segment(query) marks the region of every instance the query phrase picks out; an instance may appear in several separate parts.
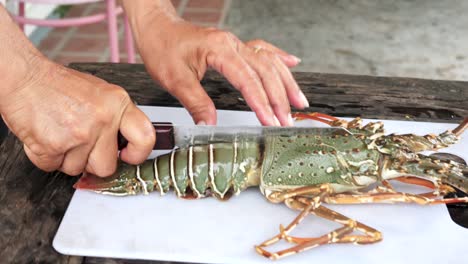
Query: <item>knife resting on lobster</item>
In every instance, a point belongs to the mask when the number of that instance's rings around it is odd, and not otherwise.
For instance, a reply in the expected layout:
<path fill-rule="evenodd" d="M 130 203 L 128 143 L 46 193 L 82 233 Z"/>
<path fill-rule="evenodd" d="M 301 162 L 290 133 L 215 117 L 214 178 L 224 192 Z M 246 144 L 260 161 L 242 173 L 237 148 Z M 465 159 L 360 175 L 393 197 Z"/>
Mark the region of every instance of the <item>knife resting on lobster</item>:
<path fill-rule="evenodd" d="M 276 127 L 254 126 L 213 126 L 205 125 L 201 126 L 197 125 L 175 125 L 170 122 L 152 122 L 156 135 L 156 141 L 153 150 L 171 150 L 175 148 L 181 148 L 199 144 L 206 144 L 210 142 L 233 142 L 237 140 L 244 140 L 248 138 L 252 140 L 261 140 L 265 137 L 270 136 L 293 136 L 306 133 L 312 133 L 316 135 L 324 135 L 332 132 L 341 133 L 346 133 L 345 129 L 341 127 L 329 127 L 325 128 L 309 127 Z M 119 132 L 118 137 L 118 149 L 121 150 L 129 143 Z"/>

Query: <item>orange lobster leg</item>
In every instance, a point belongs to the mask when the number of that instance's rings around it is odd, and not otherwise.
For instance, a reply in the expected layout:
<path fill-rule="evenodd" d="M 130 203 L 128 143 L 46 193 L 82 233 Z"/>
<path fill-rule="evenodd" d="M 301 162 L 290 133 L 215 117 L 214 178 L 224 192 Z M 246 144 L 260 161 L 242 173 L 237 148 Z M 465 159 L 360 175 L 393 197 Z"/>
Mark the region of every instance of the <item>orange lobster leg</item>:
<path fill-rule="evenodd" d="M 464 121 L 456 128 L 452 131 L 456 136 L 460 136 L 467 128 L 468 130 L 468 117 L 465 117 Z"/>
<path fill-rule="evenodd" d="M 316 112 L 312 112 L 314 113 L 293 113 L 292 116 L 294 118 L 299 121 L 299 120 L 303 120 L 307 119 L 319 121 L 324 123 L 330 125 L 335 121 L 339 120 L 338 118 L 324 114 Z"/>
<path fill-rule="evenodd" d="M 280 233 L 272 238 L 267 240 L 255 247 L 258 253 L 268 258 L 275 260 L 286 256 L 291 255 L 326 244 L 339 243 L 350 243 L 365 244 L 377 242 L 381 240 L 381 236 L 380 232 L 374 229 L 329 209 L 321 205 L 321 201 L 333 194 L 329 184 L 325 184 L 315 187 L 304 187 L 270 194 L 269 199 L 274 202 L 280 202 L 284 201 L 288 207 L 302 211 L 287 227 L 280 226 Z M 318 237 L 294 237 L 288 234 L 309 215 L 312 214 L 338 223 L 343 226 Z M 270 252 L 265 248 L 280 241 L 281 240 L 296 244 L 288 248 L 274 252 Z M 351 234 L 355 231 L 359 231 L 364 234 Z"/>

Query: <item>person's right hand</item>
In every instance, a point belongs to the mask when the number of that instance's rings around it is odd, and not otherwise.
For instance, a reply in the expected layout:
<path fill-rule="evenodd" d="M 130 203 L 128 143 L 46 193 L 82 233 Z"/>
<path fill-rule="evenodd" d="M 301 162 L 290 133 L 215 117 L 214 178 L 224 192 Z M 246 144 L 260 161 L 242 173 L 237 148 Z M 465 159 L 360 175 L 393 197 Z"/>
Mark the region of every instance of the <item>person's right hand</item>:
<path fill-rule="evenodd" d="M 24 144 L 24 149 L 27 155 L 36 166 L 45 171 L 51 171 L 58 170 L 70 175 L 78 175 L 84 171 L 100 176 L 107 176 L 113 173 L 116 168 L 118 155 L 117 144 L 117 134 L 119 130 L 129 142 L 127 147 L 121 151 L 120 158 L 124 161 L 131 164 L 138 164 L 144 161 L 150 153 L 155 141 L 155 134 L 153 126 L 149 120 L 133 103 L 124 89 L 93 76 L 75 71 L 44 59 L 32 71 L 29 78 L 25 77 L 0 103 L 0 111 L 6 124 L 10 129 Z"/>

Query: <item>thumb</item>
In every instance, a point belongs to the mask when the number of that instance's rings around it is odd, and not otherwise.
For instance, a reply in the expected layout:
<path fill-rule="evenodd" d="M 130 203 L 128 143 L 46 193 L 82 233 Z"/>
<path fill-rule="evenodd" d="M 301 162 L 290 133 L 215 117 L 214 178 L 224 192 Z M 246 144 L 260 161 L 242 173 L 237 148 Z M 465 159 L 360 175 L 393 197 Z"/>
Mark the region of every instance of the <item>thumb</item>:
<path fill-rule="evenodd" d="M 121 159 L 126 162 L 132 164 L 140 164 L 150 155 L 156 139 L 154 128 L 146 115 L 132 103 L 130 103 L 123 114 L 120 125 L 120 131 L 122 134 L 128 141 L 127 147 L 122 150 L 120 154 Z"/>
<path fill-rule="evenodd" d="M 180 103 L 185 107 L 192 117 L 195 123 L 195 124 L 212 125 L 216 125 L 216 121 L 217 119 L 215 106 L 211 99 L 201 85 L 199 81 L 190 70 L 187 69 L 183 71 L 179 71 L 180 76 L 185 76 L 185 78 L 167 84 L 167 88 L 170 93 L 179 100 Z"/>

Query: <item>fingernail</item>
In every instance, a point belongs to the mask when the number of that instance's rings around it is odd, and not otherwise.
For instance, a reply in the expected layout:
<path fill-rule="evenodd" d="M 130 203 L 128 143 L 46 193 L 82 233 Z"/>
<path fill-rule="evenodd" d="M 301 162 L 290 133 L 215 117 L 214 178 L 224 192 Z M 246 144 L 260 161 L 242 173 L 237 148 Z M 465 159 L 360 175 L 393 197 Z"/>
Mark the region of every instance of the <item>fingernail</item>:
<path fill-rule="evenodd" d="M 302 60 L 296 56 L 292 55 L 290 55 L 291 57 L 292 58 L 299 64 Z"/>
<path fill-rule="evenodd" d="M 289 113 L 288 116 L 288 124 L 289 126 L 293 126 L 294 124 L 294 123 L 291 113 Z"/>
<path fill-rule="evenodd" d="M 280 122 L 279 121 L 276 116 L 273 116 L 274 124 L 276 126 L 281 126 Z"/>
<path fill-rule="evenodd" d="M 302 91 L 300 91 L 299 95 L 301 98 L 301 99 L 303 102 L 305 108 L 309 107 L 309 103 L 306 97 Z"/>
<path fill-rule="evenodd" d="M 197 125 L 201 125 L 202 126 L 206 125 L 206 122 L 202 120 L 203 121 L 199 121 L 197 124 Z"/>

